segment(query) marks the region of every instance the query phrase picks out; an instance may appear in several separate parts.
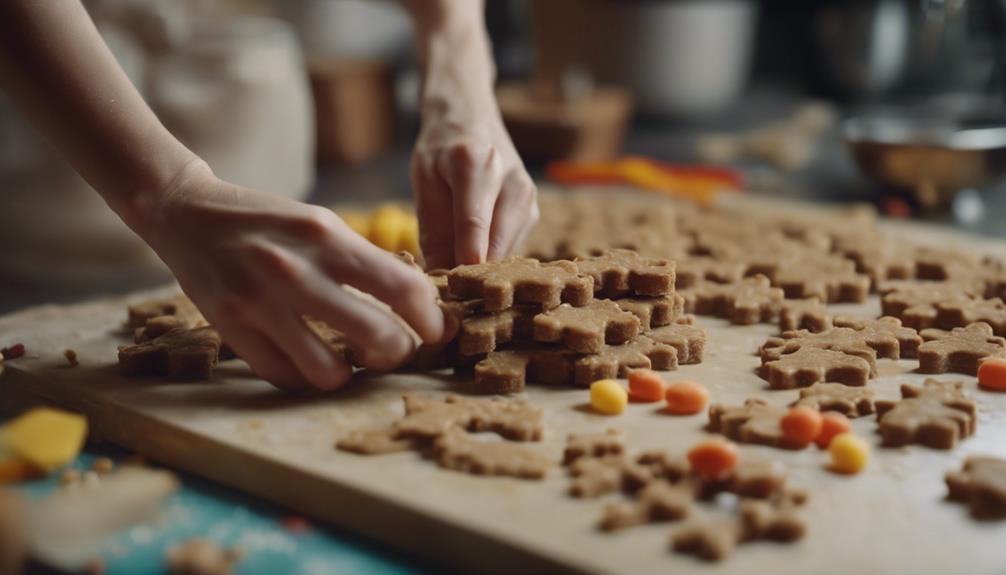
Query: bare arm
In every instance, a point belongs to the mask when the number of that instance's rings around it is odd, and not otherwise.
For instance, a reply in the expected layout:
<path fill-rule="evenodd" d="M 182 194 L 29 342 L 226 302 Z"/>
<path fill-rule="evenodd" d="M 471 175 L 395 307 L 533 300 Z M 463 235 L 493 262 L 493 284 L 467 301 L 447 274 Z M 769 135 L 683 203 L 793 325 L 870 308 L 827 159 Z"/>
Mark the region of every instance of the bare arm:
<path fill-rule="evenodd" d="M 0 82 L 123 220 L 156 251 L 210 322 L 260 376 L 281 387 L 331 389 L 344 384 L 353 369 L 307 328 L 303 316 L 318 318 L 346 334 L 360 361 L 369 368 L 390 369 L 403 361 L 413 352 L 414 339 L 402 320 L 427 343 L 441 340 L 444 326 L 432 284 L 423 275 L 355 234 L 329 210 L 229 184 L 215 177 L 206 164 L 177 141 L 158 121 L 116 62 L 78 0 L 3 0 L 0 4 Z M 371 294 L 395 312 L 356 296 L 346 285 Z"/>
<path fill-rule="evenodd" d="M 443 267 L 504 257 L 518 246 L 537 221 L 538 213 L 535 187 L 515 150 L 502 122 L 494 93 L 495 72 L 489 39 L 483 23 L 484 4 L 483 0 L 402 0 L 412 16 L 417 34 L 417 47 L 423 69 L 423 86 L 421 98 L 422 128 L 413 156 L 412 175 L 420 224 L 422 248 L 431 267 Z"/>

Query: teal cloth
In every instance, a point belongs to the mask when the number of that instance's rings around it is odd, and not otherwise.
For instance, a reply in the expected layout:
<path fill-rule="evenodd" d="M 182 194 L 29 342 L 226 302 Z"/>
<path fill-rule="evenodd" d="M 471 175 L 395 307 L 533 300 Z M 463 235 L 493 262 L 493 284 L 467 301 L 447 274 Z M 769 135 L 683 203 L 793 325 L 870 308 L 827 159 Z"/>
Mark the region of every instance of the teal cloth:
<path fill-rule="evenodd" d="M 240 546 L 246 553 L 236 570 L 239 575 L 276 574 L 303 575 L 337 574 L 406 575 L 444 571 L 427 563 L 351 534 L 312 524 L 306 529 L 296 529 L 296 523 L 304 524 L 300 518 L 293 518 L 281 509 L 191 476 L 182 474 L 182 488 L 165 503 L 162 522 L 130 528 L 109 542 L 103 554 L 108 574 L 129 574 L 164 573 L 164 559 L 166 550 L 182 541 L 194 537 L 206 537 L 227 546 Z M 59 472 L 48 478 L 16 485 L 16 489 L 29 497 L 42 497 L 57 487 Z M 99 454 L 91 449 L 81 455 L 70 467 L 85 471 Z"/>

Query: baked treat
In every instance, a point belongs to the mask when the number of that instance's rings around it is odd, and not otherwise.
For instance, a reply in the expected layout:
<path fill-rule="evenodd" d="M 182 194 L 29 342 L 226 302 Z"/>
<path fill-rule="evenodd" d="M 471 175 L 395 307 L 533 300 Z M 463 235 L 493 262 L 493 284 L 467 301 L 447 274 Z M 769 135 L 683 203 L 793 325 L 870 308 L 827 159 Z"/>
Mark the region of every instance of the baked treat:
<path fill-rule="evenodd" d="M 505 441 L 480 441 L 473 439 L 471 435 L 455 426 L 436 437 L 433 444 L 434 457 L 441 467 L 477 475 L 509 476 L 525 479 L 543 479 L 552 463 L 549 459 L 539 452 L 527 446 Z"/>
<path fill-rule="evenodd" d="M 622 455 L 625 450 L 625 437 L 620 431 L 609 428 L 603 432 L 597 433 L 584 433 L 570 434 L 567 439 L 567 444 L 564 451 L 563 464 L 568 465 L 583 457 L 598 458 L 613 455 Z"/>
<path fill-rule="evenodd" d="M 839 383 L 816 383 L 800 390 L 799 399 L 792 404 L 795 407 L 808 407 L 822 411 L 836 411 L 850 418 L 860 417 L 874 413 L 874 391 L 863 387 L 852 387 Z"/>
<path fill-rule="evenodd" d="M 815 297 L 825 302 L 834 303 L 857 303 L 865 301 L 870 292 L 870 281 L 868 277 L 857 273 L 853 262 L 843 259 L 816 255 L 812 257 L 803 258 L 779 269 L 772 278 L 772 284 L 783 289 L 787 298 L 797 299 Z"/>
<path fill-rule="evenodd" d="M 743 279 L 740 283 L 728 284 L 702 283 L 682 293 L 686 299 L 686 311 L 700 315 L 709 315 L 727 319 L 736 324 L 744 325 L 772 321 L 778 314 L 784 295 L 782 290 L 772 286 L 767 278 L 761 275 Z M 693 302 L 690 307 L 688 303 L 689 298 Z"/>
<path fill-rule="evenodd" d="M 682 365 L 702 363 L 707 339 L 706 331 L 689 323 L 675 323 L 652 330 L 647 333 L 646 337 L 658 343 L 671 346 L 677 351 L 677 364 Z"/>
<path fill-rule="evenodd" d="M 1006 520 L 1006 459 L 987 456 L 970 456 L 965 461 L 960 471 L 948 473 L 945 478 L 948 489 L 948 500 L 966 503 L 972 516 L 978 519 Z"/>
<path fill-rule="evenodd" d="M 963 390 L 963 382 L 944 382 L 928 379 L 921 388 L 904 384 L 901 389 L 903 399 L 899 401 L 877 401 L 878 426 L 885 446 L 897 447 L 915 443 L 938 449 L 952 449 L 957 442 L 974 434 L 977 419 L 975 403 Z"/>
<path fill-rule="evenodd" d="M 673 521 L 686 517 L 689 513 L 695 497 L 694 487 L 687 483 L 672 484 L 664 480 L 655 480 L 640 489 L 633 501 L 609 504 L 604 509 L 599 528 L 605 531 L 612 531 L 646 523 Z"/>
<path fill-rule="evenodd" d="M 833 350 L 807 347 L 782 356 L 778 359 L 762 364 L 761 373 L 772 389 L 789 389 L 808 386 L 820 382 L 836 382 L 852 386 L 865 386 L 873 371 L 869 362 L 861 357 Z"/>
<path fill-rule="evenodd" d="M 957 283 L 937 282 L 891 282 L 880 285 L 882 314 L 899 318 L 905 326 L 920 330 L 935 327 L 937 315 L 936 304 L 948 304 L 952 302 L 966 301 L 974 298 L 973 291 Z"/>
<path fill-rule="evenodd" d="M 411 450 L 415 448 L 415 443 L 412 439 L 399 436 L 398 431 L 394 426 L 387 426 L 366 429 L 354 430 L 336 442 L 337 449 L 361 455 L 380 455 Z"/>
<path fill-rule="evenodd" d="M 567 261 L 544 263 L 528 258 L 512 257 L 502 261 L 459 266 L 448 273 L 448 294 L 457 299 L 481 299 L 484 311 L 499 311 L 510 308 L 515 304 L 535 304 L 544 309 L 551 309 L 564 302 L 579 306 L 588 303 L 593 297 L 594 287 L 592 277 L 579 272 L 577 265 Z"/>
<path fill-rule="evenodd" d="M 973 323 L 982 322 L 989 324 L 996 336 L 1006 336 L 1006 303 L 1001 299 L 997 297 L 992 299 L 970 299 L 954 301 L 940 302 L 935 303 L 936 314 L 935 325 L 942 329 L 949 329 L 966 326 Z"/>
<path fill-rule="evenodd" d="M 579 353 L 599 353 L 605 344 L 616 345 L 626 343 L 640 334 L 641 326 L 639 318 L 629 311 L 625 311 L 612 300 L 596 299 L 583 306 L 575 307 L 564 304 L 536 315 L 533 319 L 533 336 L 536 341 L 548 343 L 562 343 L 566 348 Z"/>
<path fill-rule="evenodd" d="M 125 375 L 136 376 L 168 376 L 175 379 L 186 380 L 205 380 L 211 377 L 213 368 L 217 363 L 221 345 L 220 335 L 213 328 L 203 327 L 192 329 L 174 329 L 149 341 L 133 345 L 123 346 L 119 349 L 118 359 L 121 370 Z"/>
<path fill-rule="evenodd" d="M 992 327 L 985 323 L 977 323 L 947 331 L 934 329 L 923 330 L 920 334 L 925 341 L 919 348 L 919 372 L 933 374 L 949 372 L 977 375 L 978 367 L 984 359 L 992 357 L 1006 357 L 1006 339 L 993 335 Z"/>
<path fill-rule="evenodd" d="M 514 341 L 527 341 L 532 338 L 533 330 L 532 320 L 537 310 L 530 306 L 517 306 L 491 314 L 482 314 L 466 317 L 461 321 L 458 339 L 458 346 L 461 356 L 472 356 L 490 352 L 507 343 Z"/>
<path fill-rule="evenodd" d="M 576 259 L 574 263 L 581 273 L 591 276 L 594 281 L 594 291 L 597 296 L 611 298 L 633 294 L 643 296 L 660 296 L 673 293 L 675 285 L 675 265 L 672 261 L 656 258 L 646 258 L 633 251 L 622 249 L 615 249 L 596 257 Z"/>
<path fill-rule="evenodd" d="M 671 539 L 671 548 L 678 553 L 693 555 L 703 560 L 713 562 L 723 560 L 733 552 L 741 538 L 742 532 L 742 525 L 734 518 L 718 518 L 714 520 L 696 521 L 686 525 L 674 532 Z"/>
<path fill-rule="evenodd" d="M 844 327 L 863 332 L 869 345 L 878 351 L 878 357 L 885 357 L 882 350 L 890 350 L 890 338 L 893 337 L 898 343 L 898 355 L 891 358 L 916 358 L 918 354 L 918 348 L 922 342 L 922 338 L 914 328 L 904 326 L 898 318 L 890 316 L 886 316 L 876 319 L 855 318 L 850 316 L 836 316 L 833 323 L 837 327 Z"/>
<path fill-rule="evenodd" d="M 780 306 L 779 319 L 779 325 L 782 332 L 797 330 L 806 330 L 813 333 L 825 331 L 832 327 L 832 318 L 825 304 L 817 297 L 812 297 L 805 299 L 785 299 Z"/>
<path fill-rule="evenodd" d="M 684 298 L 677 293 L 664 296 L 654 297 L 628 297 L 615 300 L 615 304 L 623 310 L 631 313 L 639 319 L 642 331 L 672 324 L 682 317 L 684 306 Z"/>
<path fill-rule="evenodd" d="M 869 363 L 871 377 L 876 376 L 876 360 L 877 356 L 896 358 L 899 352 L 899 342 L 892 336 L 882 336 L 852 329 L 839 327 L 815 334 L 803 331 L 786 332 L 779 338 L 771 338 L 759 349 L 763 364 L 777 360 L 784 356 L 803 349 L 817 349 L 830 350 L 861 358 Z"/>
<path fill-rule="evenodd" d="M 513 441 L 539 441 L 543 434 L 543 413 L 541 409 L 520 400 L 497 398 L 466 398 L 451 394 L 441 399 L 417 395 L 407 395 L 403 397 L 406 414 L 393 425 L 399 437 L 430 438 L 439 436 L 454 428 L 475 432 L 491 431 Z"/>
<path fill-rule="evenodd" d="M 780 422 L 782 418 L 787 412 L 786 408 L 770 405 L 762 399 L 750 398 L 741 406 L 727 406 L 720 404 L 710 405 L 709 413 L 708 431 L 721 434 L 737 442 L 758 444 L 776 447 L 785 447 Z"/>

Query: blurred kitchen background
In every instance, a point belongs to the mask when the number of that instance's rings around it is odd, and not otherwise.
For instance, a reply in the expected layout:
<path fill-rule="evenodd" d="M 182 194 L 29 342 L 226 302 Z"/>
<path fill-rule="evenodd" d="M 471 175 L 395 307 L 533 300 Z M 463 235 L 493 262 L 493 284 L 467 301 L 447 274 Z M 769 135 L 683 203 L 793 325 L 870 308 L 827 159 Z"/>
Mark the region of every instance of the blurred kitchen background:
<path fill-rule="evenodd" d="M 575 181 L 601 176 L 684 196 L 708 192 L 708 181 L 741 183 L 746 192 L 819 201 L 867 201 L 885 213 L 1006 237 L 1006 194 L 999 182 L 1006 167 L 1006 112 L 1003 107 L 1006 0 L 487 0 L 487 20 L 497 60 L 501 107 L 515 142 L 536 177 Z M 237 183 L 327 205 L 379 203 L 409 199 L 408 159 L 418 126 L 417 101 L 419 86 L 410 23 L 403 9 L 391 0 L 93 0 L 85 2 L 112 50 L 164 123 L 223 177 Z M 47 145 L 4 96 L 0 99 L 0 313 L 43 301 L 67 301 L 164 282 L 167 276 L 149 251 Z M 705 171 L 683 168 L 694 163 L 727 169 Z M 570 162 L 589 162 L 594 171 L 571 169 Z M 614 162 L 627 156 L 644 158 L 641 162 Z"/>

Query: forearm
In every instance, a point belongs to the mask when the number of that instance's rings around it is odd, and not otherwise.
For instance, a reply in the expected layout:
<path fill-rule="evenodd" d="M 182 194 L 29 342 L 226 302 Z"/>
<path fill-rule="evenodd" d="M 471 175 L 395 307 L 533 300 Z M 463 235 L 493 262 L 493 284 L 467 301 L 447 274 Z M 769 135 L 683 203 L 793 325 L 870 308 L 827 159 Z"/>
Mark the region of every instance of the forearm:
<path fill-rule="evenodd" d="M 6 90 L 77 170 L 134 229 L 146 204 L 198 159 L 166 130 L 143 100 L 104 43 L 79 0 L 7 0 L 0 3 L 0 86 Z"/>
<path fill-rule="evenodd" d="M 484 26 L 484 2 L 480 0 L 402 0 L 412 17 L 415 26 L 417 50 L 423 73 L 421 105 L 424 114 L 442 112 L 454 106 L 466 106 L 486 109 L 471 110 L 476 112 L 496 113 L 493 92 L 495 73 L 490 42 Z"/>

